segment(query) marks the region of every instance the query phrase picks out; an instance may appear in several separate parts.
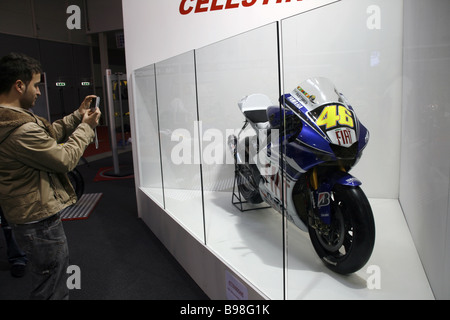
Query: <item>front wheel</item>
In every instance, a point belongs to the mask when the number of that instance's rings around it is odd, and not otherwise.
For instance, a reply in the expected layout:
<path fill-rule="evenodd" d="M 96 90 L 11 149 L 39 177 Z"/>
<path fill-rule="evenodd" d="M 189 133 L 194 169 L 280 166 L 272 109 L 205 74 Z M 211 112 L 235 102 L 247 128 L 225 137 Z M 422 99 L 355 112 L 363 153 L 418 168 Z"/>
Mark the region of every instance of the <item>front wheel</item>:
<path fill-rule="evenodd" d="M 321 222 L 315 223 L 309 225 L 309 232 L 312 244 L 316 252 L 328 268 L 339 274 L 349 274 L 357 271 L 365 265 L 371 256 L 375 240 L 375 223 L 370 205 L 363 191 L 358 187 L 350 187 L 338 185 L 333 188 L 331 203 L 331 224 L 326 224 Z"/>

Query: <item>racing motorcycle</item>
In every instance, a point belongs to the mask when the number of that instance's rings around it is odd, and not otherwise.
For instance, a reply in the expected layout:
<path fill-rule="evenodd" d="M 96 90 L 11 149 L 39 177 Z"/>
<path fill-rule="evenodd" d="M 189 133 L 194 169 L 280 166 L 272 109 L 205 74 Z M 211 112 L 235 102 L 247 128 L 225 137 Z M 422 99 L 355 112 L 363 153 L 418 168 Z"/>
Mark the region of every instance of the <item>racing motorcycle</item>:
<path fill-rule="evenodd" d="M 335 87 L 331 81 L 325 78 L 310 78 L 302 83 L 290 93 L 284 94 L 279 98 L 279 105 L 273 105 L 269 98 L 262 94 L 252 94 L 242 99 L 238 105 L 245 118 L 244 125 L 237 135 L 228 136 L 228 145 L 234 157 L 235 165 L 235 179 L 238 193 L 237 198 L 248 204 L 266 203 L 287 217 L 295 226 L 308 233 L 315 251 L 328 268 L 339 274 L 349 274 L 357 271 L 363 267 L 371 256 L 375 240 L 375 227 L 373 215 L 369 202 L 361 188 L 362 182 L 348 173 L 360 159 L 369 139 L 369 131 L 358 119 L 354 110 L 345 97 Z"/>

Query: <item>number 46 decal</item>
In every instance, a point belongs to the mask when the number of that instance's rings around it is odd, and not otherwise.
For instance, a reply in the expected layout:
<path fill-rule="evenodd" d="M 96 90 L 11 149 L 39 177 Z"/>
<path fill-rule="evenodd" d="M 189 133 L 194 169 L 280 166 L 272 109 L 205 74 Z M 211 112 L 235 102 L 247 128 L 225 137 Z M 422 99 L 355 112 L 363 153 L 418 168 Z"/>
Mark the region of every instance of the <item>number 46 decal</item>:
<path fill-rule="evenodd" d="M 347 126 L 352 128 L 354 127 L 354 123 L 351 111 L 347 109 L 342 105 L 330 105 L 325 107 L 315 123 L 319 126 L 326 125 L 327 130 L 335 127 L 339 124 L 343 126 Z"/>

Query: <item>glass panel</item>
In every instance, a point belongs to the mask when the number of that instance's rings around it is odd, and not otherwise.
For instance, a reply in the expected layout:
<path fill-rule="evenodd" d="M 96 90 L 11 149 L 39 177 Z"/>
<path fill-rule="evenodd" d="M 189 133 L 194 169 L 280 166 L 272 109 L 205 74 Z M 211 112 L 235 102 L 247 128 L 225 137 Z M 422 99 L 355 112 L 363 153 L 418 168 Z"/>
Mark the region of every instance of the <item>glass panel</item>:
<path fill-rule="evenodd" d="M 324 250 L 324 260 L 332 261 L 331 270 L 335 264 L 338 246 L 340 255 L 348 256 L 350 244 L 354 245 L 359 234 L 355 222 L 345 221 L 346 203 L 356 203 L 335 192 L 334 185 L 349 183 L 350 180 L 335 182 L 331 176 L 336 172 L 348 171 L 363 182 L 361 188 L 368 197 L 398 198 L 398 181 L 391 178 L 398 175 L 400 138 L 399 131 L 401 107 L 402 27 L 402 2 L 380 1 L 375 5 L 373 1 L 353 0 L 337 2 L 282 21 L 282 39 L 284 92 L 288 94 L 286 101 L 293 113 L 302 115 L 302 130 L 292 144 L 286 144 L 287 197 L 286 208 L 294 218 L 287 225 L 287 266 L 286 275 L 287 299 L 335 299 L 365 297 L 375 298 L 376 290 L 368 290 L 366 281 L 369 275 L 367 267 L 374 263 L 381 268 L 380 261 L 369 260 L 351 276 L 344 279 L 335 272 L 328 270 L 318 257 L 309 239 L 316 235 L 317 242 Z M 368 136 L 367 131 L 361 129 L 358 120 L 370 131 L 370 141 L 357 165 L 349 159 L 358 158 L 360 149 L 365 146 Z M 311 220 L 315 228 L 309 238 L 305 225 Z M 344 226 L 352 225 L 354 229 L 340 233 L 334 232 Z M 317 207 L 315 215 L 309 215 L 308 203 Z M 286 134 L 293 133 L 290 128 L 286 117 Z M 335 86 L 328 84 L 323 78 L 329 79 Z M 316 192 L 301 192 L 310 189 Z M 328 186 L 322 181 L 329 181 Z"/>
<path fill-rule="evenodd" d="M 156 64 L 156 73 L 157 95 L 160 124 L 161 154 L 162 159 L 165 209 L 169 213 L 183 225 L 186 229 L 203 242 L 204 238 L 203 218 L 199 145 L 197 121 L 197 108 L 195 78 L 194 52 L 192 51 L 163 61 Z"/>
<path fill-rule="evenodd" d="M 139 187 L 156 202 L 163 207 L 164 205 L 162 183 L 162 177 L 160 153 L 160 147 L 158 123 L 158 111 L 156 98 L 155 65 L 150 66 L 134 71 L 134 89 L 136 120 L 136 132 L 137 136 L 133 142 L 137 147 L 139 163 Z"/>
<path fill-rule="evenodd" d="M 450 299 L 450 160 L 450 92 L 447 87 L 450 82 L 450 20 L 447 18 L 450 12 L 450 3 L 437 0 L 424 2 L 416 0 L 404 2 L 404 52 L 403 75 L 405 80 L 403 88 L 403 104 L 402 149 L 400 179 L 400 202 L 410 230 L 436 299 Z"/>
<path fill-rule="evenodd" d="M 273 104 L 278 107 L 279 85 L 278 60 L 277 25 L 274 23 L 202 48 L 196 51 L 197 79 L 199 114 L 202 142 L 202 169 L 204 185 L 204 201 L 206 236 L 206 244 L 244 277 L 259 289 L 263 294 L 272 299 L 283 299 L 283 251 L 282 216 L 273 209 L 264 209 L 241 212 L 232 202 L 232 198 L 235 173 L 234 158 L 226 143 L 231 135 L 238 135 L 244 124 L 245 118 L 238 105 L 242 98 L 250 95 L 258 94 L 249 98 L 253 107 L 261 107 L 258 112 L 262 117 L 253 121 L 261 121 L 261 133 L 268 135 L 262 124 L 267 122 L 266 108 Z M 255 143 L 256 131 L 249 125 L 239 139 L 242 144 L 246 134 Z M 259 206 L 245 204 L 244 209 L 268 206 L 262 202 Z"/>

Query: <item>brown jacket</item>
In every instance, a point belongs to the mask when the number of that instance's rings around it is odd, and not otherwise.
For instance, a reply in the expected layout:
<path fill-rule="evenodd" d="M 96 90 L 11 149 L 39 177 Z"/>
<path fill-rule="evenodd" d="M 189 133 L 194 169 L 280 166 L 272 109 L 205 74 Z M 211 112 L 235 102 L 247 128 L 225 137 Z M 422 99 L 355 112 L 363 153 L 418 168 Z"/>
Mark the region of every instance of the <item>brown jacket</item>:
<path fill-rule="evenodd" d="M 87 123 L 81 123 L 81 114 L 77 111 L 52 124 L 24 109 L 0 106 L 0 205 L 6 218 L 10 223 L 21 224 L 42 220 L 60 211 L 66 207 L 76 202 L 76 196 L 67 176 L 67 172 L 73 170 L 78 163 L 86 147 L 91 143 L 94 136 L 94 131 Z"/>

